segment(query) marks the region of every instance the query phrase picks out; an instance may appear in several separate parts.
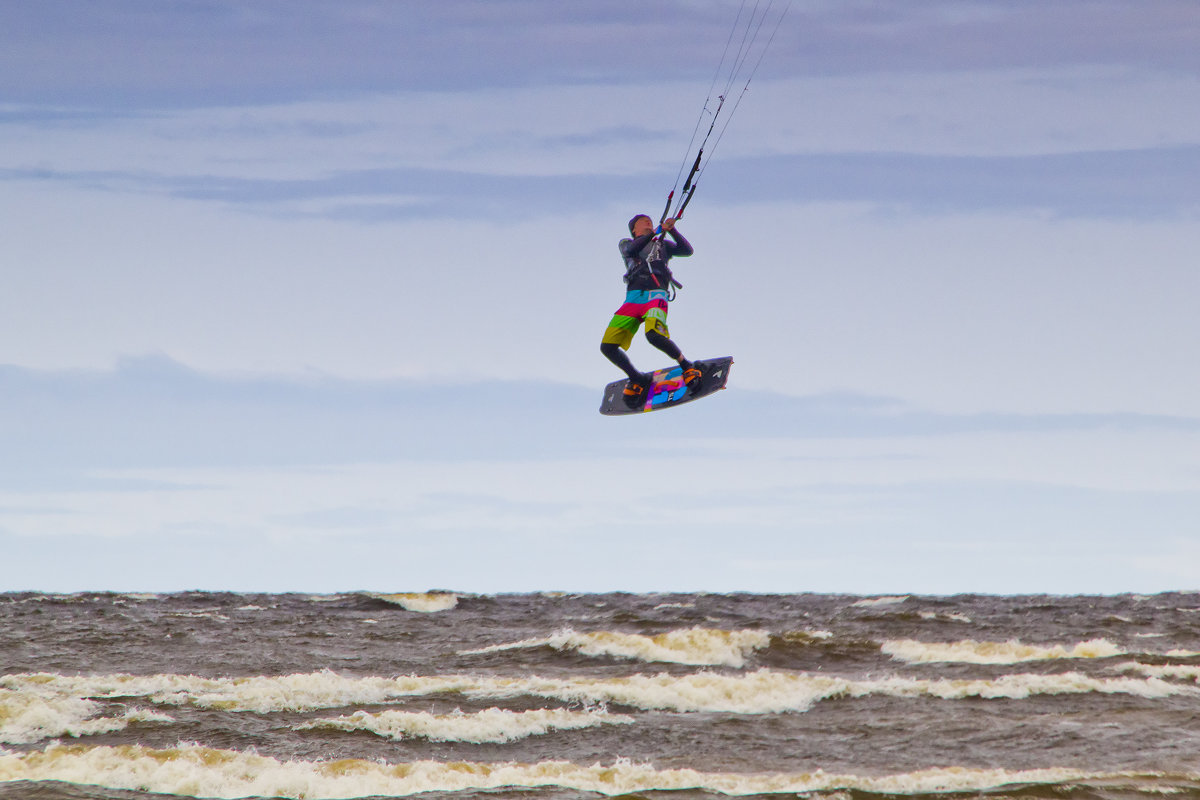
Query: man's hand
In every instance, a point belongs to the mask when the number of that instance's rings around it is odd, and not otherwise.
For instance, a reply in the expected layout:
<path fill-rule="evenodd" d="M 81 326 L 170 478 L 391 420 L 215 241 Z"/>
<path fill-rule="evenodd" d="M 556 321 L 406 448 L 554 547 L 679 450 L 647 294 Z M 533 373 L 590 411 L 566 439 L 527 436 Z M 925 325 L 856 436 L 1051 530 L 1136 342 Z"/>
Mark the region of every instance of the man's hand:
<path fill-rule="evenodd" d="M 671 231 L 675 226 L 676 218 L 667 218 L 663 220 L 661 228 L 665 231 Z"/>

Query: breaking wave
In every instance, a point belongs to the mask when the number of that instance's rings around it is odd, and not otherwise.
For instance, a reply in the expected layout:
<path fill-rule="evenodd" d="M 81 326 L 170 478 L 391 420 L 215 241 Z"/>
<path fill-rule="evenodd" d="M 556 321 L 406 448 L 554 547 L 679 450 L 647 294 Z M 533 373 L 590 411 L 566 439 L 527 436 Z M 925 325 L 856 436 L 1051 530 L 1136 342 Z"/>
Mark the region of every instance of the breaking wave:
<path fill-rule="evenodd" d="M 700 666 L 724 666 L 738 668 L 745 666 L 747 658 L 754 651 L 764 649 L 770 645 L 770 633 L 748 630 L 729 631 L 700 628 L 688 628 L 651 636 L 613 632 L 578 633 L 568 630 L 548 637 L 531 639 L 465 651 L 464 655 L 492 653 L 518 649 L 548 647 L 561 651 L 574 651 L 590 657 L 614 657 L 648 662 L 671 663 Z"/>
<path fill-rule="evenodd" d="M 1010 664 L 1030 661 L 1060 659 L 1089 659 L 1114 657 L 1127 654 L 1124 650 L 1106 639 L 1094 639 L 1070 647 L 1026 645 L 1018 641 L 994 642 L 968 640 L 950 643 L 929 643 L 910 640 L 899 640 L 883 642 L 881 651 L 896 660 L 912 663 L 924 663 L 945 662 L 979 664 Z"/>
<path fill-rule="evenodd" d="M 433 714 L 422 712 L 387 711 L 380 713 L 359 712 L 334 719 L 325 719 L 298 726 L 296 730 L 331 729 L 349 732 L 363 731 L 394 740 L 409 738 L 423 738 L 431 741 L 479 743 L 505 743 L 558 731 L 577 730 L 605 725 L 634 724 L 634 717 L 598 711 L 577 712 L 559 709 L 546 709 L 518 712 L 492 708 L 476 713 Z"/>
<path fill-rule="evenodd" d="M 430 593 L 395 593 L 391 594 L 371 593 L 369 597 L 399 606 L 409 611 L 421 613 L 432 613 L 454 609 L 458 602 L 458 595 L 452 593 L 438 592 Z"/>
<path fill-rule="evenodd" d="M 323 799 L 413 795 L 418 793 L 483 791 L 508 787 L 527 788 L 556 787 L 611 796 L 636 792 L 698 790 L 734 796 L 837 791 L 861 791 L 887 795 L 986 791 L 1013 785 L 1057 787 L 1066 784 L 1103 783 L 1108 789 L 1139 788 L 1165 777 L 1157 774 L 1095 773 L 1067 768 L 1016 770 L 951 767 L 877 776 L 807 772 L 752 774 L 705 772 L 693 769 L 660 769 L 623 760 L 584 766 L 564 761 L 529 763 L 489 763 L 421 761 L 393 764 L 356 759 L 329 761 L 284 761 L 261 755 L 189 745 L 168 749 L 152 749 L 136 745 L 97 747 L 53 745 L 40 752 L 17 754 L 0 752 L 0 781 L 63 781 L 96 785 L 114 789 L 220 798 L 265 797 Z M 1195 782 L 1197 776 L 1179 776 L 1172 783 Z"/>
<path fill-rule="evenodd" d="M 1194 665 L 1150 665 L 1135 662 L 1121 665 L 1117 669 L 1124 672 L 1132 672 L 1159 679 L 1168 679 L 1185 680 L 1200 683 L 1200 666 Z"/>
<path fill-rule="evenodd" d="M 116 717 L 100 716 L 101 705 L 83 697 L 66 694 L 20 692 L 0 688 L 0 744 L 27 744 L 61 736 L 80 737 L 123 730 L 133 722 L 172 722 L 173 718 L 164 714 L 142 709 L 131 709 Z"/>
<path fill-rule="evenodd" d="M 873 598 L 865 598 L 852 603 L 850 607 L 863 608 L 871 608 L 885 606 L 898 605 L 903 603 L 910 599 L 910 595 L 902 595 L 900 596 L 884 596 Z"/>
<path fill-rule="evenodd" d="M 454 692 L 476 701 L 533 697 L 594 705 L 611 703 L 644 710 L 762 714 L 805 711 L 821 700 L 838 697 L 858 698 L 873 695 L 903 697 L 1021 699 L 1036 695 L 1102 693 L 1156 698 L 1200 693 L 1200 688 L 1151 677 L 1095 678 L 1076 672 L 1051 675 L 1017 674 L 985 679 L 919 679 L 896 677 L 860 680 L 815 674 L 761 670 L 733 676 L 702 671 L 686 675 L 646 674 L 607 678 L 564 678 L 477 676 L 412 676 L 392 678 L 348 678 L 328 671 L 272 677 L 214 678 L 174 675 L 139 676 L 121 675 L 98 676 L 16 675 L 0 679 L 10 689 L 35 684 L 42 696 L 57 695 L 53 702 L 97 698 L 145 697 L 156 704 L 251 712 L 303 711 L 392 702 L 405 698 Z"/>

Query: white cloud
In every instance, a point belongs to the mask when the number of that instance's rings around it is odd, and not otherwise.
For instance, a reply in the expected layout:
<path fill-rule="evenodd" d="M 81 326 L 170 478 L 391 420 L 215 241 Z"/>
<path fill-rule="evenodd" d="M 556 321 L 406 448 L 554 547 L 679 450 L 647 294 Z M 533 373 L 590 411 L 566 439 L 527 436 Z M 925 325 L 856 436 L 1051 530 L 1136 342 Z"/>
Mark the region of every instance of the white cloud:
<path fill-rule="evenodd" d="M 322 177 L 339 172 L 414 166 L 501 175 L 638 174 L 652 169 L 674 177 L 709 87 L 698 82 L 484 89 L 474 91 L 377 93 L 347 98 L 163 111 L 70 120 L 17 119 L 0 127 L 2 165 L 12 169 L 48 169 L 176 178 L 186 176 L 288 179 Z M 1107 67 L 938 73 L 883 73 L 756 82 L 734 112 L 732 97 L 719 122 L 730 125 L 715 154 L 721 157 L 848 152 L 967 156 L 1026 155 L 1148 148 L 1200 143 L 1200 112 L 1191 101 L 1195 88 L 1189 76 Z"/>

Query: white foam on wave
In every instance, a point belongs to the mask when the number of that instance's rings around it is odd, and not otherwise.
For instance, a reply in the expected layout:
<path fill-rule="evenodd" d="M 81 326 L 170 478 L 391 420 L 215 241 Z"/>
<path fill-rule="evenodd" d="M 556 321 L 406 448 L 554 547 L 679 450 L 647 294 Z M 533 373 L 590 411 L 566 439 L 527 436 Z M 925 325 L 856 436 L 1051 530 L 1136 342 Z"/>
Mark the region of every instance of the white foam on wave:
<path fill-rule="evenodd" d="M 741 676 L 725 676 L 702 673 L 686 676 L 642 675 L 556 687 L 544 682 L 526 687 L 530 693 L 567 700 L 573 699 L 601 703 L 616 703 L 638 708 L 688 712 L 721 712 L 741 714 L 759 714 L 806 711 L 821 700 L 841 697 L 858 698 L 873 695 L 900 697 L 931 697 L 949 700 L 977 698 L 986 699 L 1023 699 L 1036 695 L 1099 693 L 1136 695 L 1153 699 L 1198 691 L 1154 679 L 1092 678 L 1075 672 L 1058 675 L 1013 675 L 981 680 L 930 680 L 893 677 L 873 680 L 854 680 L 818 675 L 774 672 L 766 669 Z"/>
<path fill-rule="evenodd" d="M 375 593 L 369 594 L 373 598 L 397 605 L 409 611 L 420 613 L 432 613 L 454 609 L 458 602 L 458 595 L 452 593 L 435 592 L 431 593 L 393 593 L 389 594 Z"/>
<path fill-rule="evenodd" d="M 1027 645 L 1015 640 L 998 642 L 967 640 L 947 643 L 930 643 L 911 640 L 896 640 L 883 642 L 881 651 L 896 660 L 912 663 L 932 663 L 1009 664 L 1040 660 L 1105 658 L 1124 655 L 1125 651 L 1106 639 L 1095 639 L 1067 647 L 1059 645 L 1049 646 Z"/>
<path fill-rule="evenodd" d="M 572 650 L 586 656 L 626 658 L 645 662 L 676 663 L 685 665 L 743 667 L 751 652 L 769 647 L 771 634 L 762 631 L 742 630 L 731 631 L 694 627 L 651 636 L 613 632 L 579 633 L 569 630 L 547 637 L 519 641 L 463 652 L 467 655 L 540 647 L 550 647 L 560 651 Z"/>
<path fill-rule="evenodd" d="M 579 712 L 562 709 L 543 709 L 517 712 L 495 708 L 473 713 L 432 714 L 424 712 L 387 711 L 379 713 L 358 712 L 333 719 L 324 719 L 298 726 L 296 730 L 317 729 L 332 729 L 350 732 L 365 731 L 390 739 L 421 738 L 433 741 L 481 743 L 505 743 L 562 730 L 577 730 L 608 725 L 633 724 L 634 717 L 598 711 Z"/>
<path fill-rule="evenodd" d="M 23 692 L 32 688 L 37 692 L 80 698 L 144 697 L 157 704 L 235 711 L 271 712 L 284 711 L 303 711 L 366 704 L 382 704 L 407 696 L 420 696 L 464 689 L 476 685 L 472 679 L 463 677 L 347 678 L 328 671 L 277 676 L 257 676 L 238 678 L 203 678 L 190 675 L 164 674 L 141 676 L 118 674 L 91 676 L 73 676 L 38 674 L 0 676 L 0 685 Z"/>
<path fill-rule="evenodd" d="M 529 763 L 489 763 L 421 761 L 393 764 L 355 759 L 332 761 L 284 761 L 250 753 L 188 745 L 158 751 L 140 746 L 89 747 L 56 745 L 35 753 L 0 753 L 0 781 L 57 781 L 136 791 L 217 798 L 272 797 L 329 800 L 370 796 L 407 796 L 424 792 L 470 792 L 510 787 L 523 788 L 554 787 L 609 796 L 650 791 L 697 790 L 734 796 L 850 790 L 882 794 L 909 794 L 943 792 L 981 792 L 1012 784 L 1049 786 L 1101 780 L 1110 788 L 1154 781 L 1156 775 L 1090 773 L 1072 768 L 1014 770 L 949 767 L 883 776 L 826 773 L 822 771 L 779 773 L 708 773 L 692 769 L 660 769 L 623 760 L 608 764 L 580 765 L 564 761 Z"/>
<path fill-rule="evenodd" d="M 809 630 L 801 631 L 797 630 L 784 633 L 780 637 L 785 643 L 793 645 L 801 645 L 830 640 L 834 638 L 833 632 L 822 630 Z"/>
<path fill-rule="evenodd" d="M 282 676 L 214 679 L 175 675 L 139 676 L 118 675 L 85 677 L 40 675 L 0 677 L 0 684 L 19 690 L 22 681 L 53 687 L 56 694 L 74 698 L 140 696 L 161 704 L 253 712 L 300 711 L 394 702 L 402 698 L 454 692 L 477 701 L 536 697 L 595 705 L 618 704 L 645 710 L 762 714 L 805 711 L 823 699 L 875 695 L 909 697 L 1023 699 L 1034 695 L 1100 693 L 1159 698 L 1182 694 L 1200 694 L 1199 688 L 1153 678 L 1094 678 L 1076 672 L 1053 675 L 1018 674 L 978 680 L 932 680 L 895 677 L 869 680 L 856 680 L 826 675 L 762 670 L 732 676 L 700 671 L 689 675 L 643 674 L 611 678 L 565 678 L 474 676 L 413 676 L 393 678 L 349 678 L 326 672 Z"/>
<path fill-rule="evenodd" d="M 174 618 L 193 619 L 212 619 L 220 621 L 227 621 L 231 618 L 219 611 L 219 609 L 210 609 L 186 611 L 178 611 L 168 612 L 166 616 Z"/>
<path fill-rule="evenodd" d="M 1022 674 L 1001 676 L 993 679 L 959 680 L 909 680 L 897 678 L 859 682 L 855 688 L 856 692 L 904 697 L 927 696 L 950 700 L 977 698 L 984 699 L 1024 699 L 1037 695 L 1087 694 L 1123 694 L 1152 699 L 1159 699 L 1182 694 L 1200 695 L 1200 690 L 1170 684 L 1159 679 L 1095 678 L 1076 672 L 1053 675 Z"/>
<path fill-rule="evenodd" d="M 0 743 L 13 744 L 27 744 L 63 736 L 79 737 L 123 730 L 132 722 L 173 721 L 170 716 L 142 709 L 129 710 L 118 717 L 99 716 L 100 704 L 82 697 L 53 692 L 21 691 L 0 688 Z"/>
<path fill-rule="evenodd" d="M 120 593 L 119 598 L 126 600 L 131 600 L 137 602 L 145 602 L 162 600 L 164 596 L 157 593 L 148 593 L 130 592 L 128 593 Z"/>
<path fill-rule="evenodd" d="M 1118 666 L 1118 671 L 1135 673 L 1151 677 L 1162 679 L 1188 680 L 1200 683 L 1200 665 L 1151 665 L 1132 662 Z"/>
<path fill-rule="evenodd" d="M 885 596 L 874 598 L 865 598 L 852 603 L 852 607 L 867 608 L 894 605 L 901 604 L 910 599 L 910 595 L 902 596 Z"/>
<path fill-rule="evenodd" d="M 931 620 L 951 621 L 971 624 L 974 621 L 969 617 L 960 613 L 955 613 L 943 614 L 936 612 L 923 611 L 918 613 L 922 619 Z"/>

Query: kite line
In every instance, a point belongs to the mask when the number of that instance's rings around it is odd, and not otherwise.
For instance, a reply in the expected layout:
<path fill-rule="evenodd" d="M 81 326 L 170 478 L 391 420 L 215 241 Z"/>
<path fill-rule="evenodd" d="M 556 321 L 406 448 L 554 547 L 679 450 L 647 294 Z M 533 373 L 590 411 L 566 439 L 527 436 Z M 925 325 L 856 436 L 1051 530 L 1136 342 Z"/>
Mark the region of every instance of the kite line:
<path fill-rule="evenodd" d="M 659 225 L 669 216 L 680 219 L 694 195 L 700 180 L 761 63 L 790 7 L 790 0 L 785 3 L 782 11 L 776 17 L 772 12 L 775 0 L 754 0 L 753 7 L 746 11 L 751 0 L 742 0 L 686 151 L 674 184 L 668 195 Z M 725 116 L 719 129 L 716 124 L 722 120 L 721 113 L 727 106 L 736 85 L 745 74 L 745 82 Z M 709 125 L 692 159 L 693 148 L 707 118 Z M 774 18 L 774 23 L 764 41 L 763 28 L 769 17 Z M 716 136 L 705 159 L 705 148 L 716 131 Z M 730 59 L 730 50 L 741 33 L 735 54 Z M 720 92 L 716 96 L 715 108 L 709 111 L 720 84 Z M 745 73 L 747 65 L 756 54 L 748 74 Z M 676 203 L 672 213 L 672 201 Z M 691 168 L 686 170 L 690 160 Z M 683 188 L 679 189 L 682 178 Z"/>

